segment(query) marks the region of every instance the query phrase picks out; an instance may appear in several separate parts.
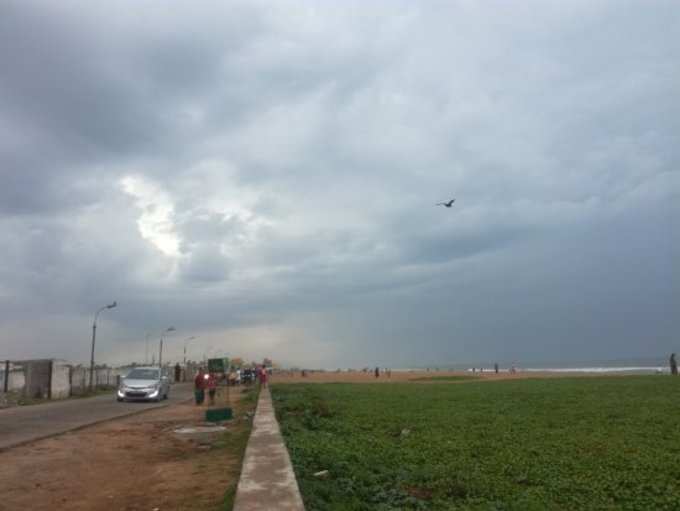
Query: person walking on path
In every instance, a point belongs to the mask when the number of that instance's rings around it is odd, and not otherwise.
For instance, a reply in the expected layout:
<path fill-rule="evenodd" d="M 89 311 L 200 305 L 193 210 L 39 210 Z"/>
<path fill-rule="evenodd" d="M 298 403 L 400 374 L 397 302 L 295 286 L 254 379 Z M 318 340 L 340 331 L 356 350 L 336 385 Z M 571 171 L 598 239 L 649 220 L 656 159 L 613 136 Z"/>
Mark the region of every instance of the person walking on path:
<path fill-rule="evenodd" d="M 259 374 L 259 379 L 261 387 L 267 387 L 267 383 L 268 377 L 266 369 L 263 365 L 260 369 Z"/>
<path fill-rule="evenodd" d="M 375 378 L 378 378 L 380 374 L 380 372 L 379 367 L 375 367 L 374 374 L 375 374 Z"/>
<path fill-rule="evenodd" d="M 678 374 L 678 368 L 676 360 L 675 353 L 672 353 L 670 357 L 670 368 L 671 374 L 677 376 Z"/>
<path fill-rule="evenodd" d="M 194 388 L 195 399 L 196 405 L 200 405 L 204 402 L 205 396 L 205 376 L 203 368 L 199 368 L 198 373 L 194 380 Z"/>
<path fill-rule="evenodd" d="M 210 406 L 214 406 L 215 402 L 215 398 L 217 387 L 217 379 L 214 373 L 209 373 L 208 377 L 206 381 L 206 386 L 208 390 L 209 398 L 209 402 Z"/>

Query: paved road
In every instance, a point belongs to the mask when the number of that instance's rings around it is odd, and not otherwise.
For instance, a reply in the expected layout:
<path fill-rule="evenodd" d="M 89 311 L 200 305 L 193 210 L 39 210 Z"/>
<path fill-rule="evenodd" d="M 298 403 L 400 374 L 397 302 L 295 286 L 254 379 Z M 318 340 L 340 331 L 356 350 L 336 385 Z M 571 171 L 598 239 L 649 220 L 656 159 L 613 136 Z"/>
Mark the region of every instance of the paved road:
<path fill-rule="evenodd" d="M 192 389 L 191 384 L 176 384 L 171 387 L 169 399 L 160 403 L 145 403 L 141 402 L 121 403 L 117 402 L 113 391 L 109 394 L 90 398 L 72 399 L 37 405 L 16 407 L 0 410 L 0 451 L 4 449 L 28 442 L 62 433 L 106 420 L 125 416 L 149 409 L 162 407 L 188 399 L 192 396 Z"/>

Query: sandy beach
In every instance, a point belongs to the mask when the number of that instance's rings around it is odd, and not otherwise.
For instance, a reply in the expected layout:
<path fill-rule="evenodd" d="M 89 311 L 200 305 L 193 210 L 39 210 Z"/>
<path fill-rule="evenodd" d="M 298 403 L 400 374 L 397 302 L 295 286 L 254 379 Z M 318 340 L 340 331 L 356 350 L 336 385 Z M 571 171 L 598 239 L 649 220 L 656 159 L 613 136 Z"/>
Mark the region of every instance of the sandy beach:
<path fill-rule="evenodd" d="M 412 381 L 416 383 L 462 383 L 475 380 L 481 381 L 510 380 L 533 378 L 595 376 L 591 373 L 526 372 L 519 372 L 515 373 L 503 372 L 495 373 L 491 371 L 480 373 L 473 373 L 466 371 L 435 371 L 415 370 L 411 371 L 392 371 L 390 377 L 383 371 L 377 379 L 373 372 L 354 371 L 350 372 L 344 371 L 340 372 L 334 371 L 307 371 L 304 378 L 299 371 L 276 371 L 271 378 L 271 383 L 384 383 L 407 382 Z M 437 379 L 445 377 L 465 377 L 466 379 L 448 381 Z"/>

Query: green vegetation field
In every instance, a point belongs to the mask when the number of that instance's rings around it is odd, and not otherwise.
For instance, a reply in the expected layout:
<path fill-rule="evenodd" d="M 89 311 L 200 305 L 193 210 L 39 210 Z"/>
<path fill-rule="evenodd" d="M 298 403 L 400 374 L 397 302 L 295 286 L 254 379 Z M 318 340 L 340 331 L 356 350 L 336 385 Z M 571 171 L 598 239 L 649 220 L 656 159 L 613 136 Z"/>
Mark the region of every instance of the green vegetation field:
<path fill-rule="evenodd" d="M 273 386 L 272 392 L 277 413 L 308 511 L 325 510 L 468 509 L 490 510 L 577 509 L 680 509 L 680 378 L 650 376 L 636 377 L 539 379 L 435 385 L 407 384 L 297 384 Z M 314 477 L 314 472 L 329 470 L 328 477 Z"/>

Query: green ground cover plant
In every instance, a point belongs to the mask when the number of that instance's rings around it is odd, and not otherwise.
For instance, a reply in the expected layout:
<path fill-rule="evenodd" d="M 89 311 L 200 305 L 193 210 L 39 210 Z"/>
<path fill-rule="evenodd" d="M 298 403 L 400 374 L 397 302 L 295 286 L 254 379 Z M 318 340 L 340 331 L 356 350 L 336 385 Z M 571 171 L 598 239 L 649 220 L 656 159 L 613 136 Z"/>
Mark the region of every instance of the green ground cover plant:
<path fill-rule="evenodd" d="M 680 509 L 680 378 L 665 376 L 538 379 L 490 382 L 470 382 L 462 385 L 374 384 L 294 384 L 273 386 L 272 391 L 278 417 L 308 510 L 395 510 L 399 509 L 470 510 Z M 323 478 L 313 475 L 321 470 L 329 470 Z"/>

